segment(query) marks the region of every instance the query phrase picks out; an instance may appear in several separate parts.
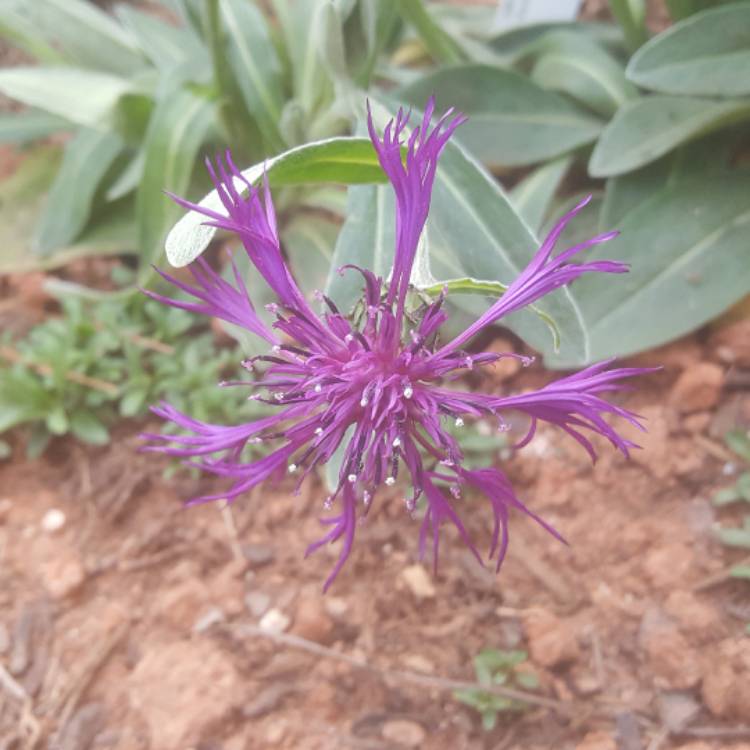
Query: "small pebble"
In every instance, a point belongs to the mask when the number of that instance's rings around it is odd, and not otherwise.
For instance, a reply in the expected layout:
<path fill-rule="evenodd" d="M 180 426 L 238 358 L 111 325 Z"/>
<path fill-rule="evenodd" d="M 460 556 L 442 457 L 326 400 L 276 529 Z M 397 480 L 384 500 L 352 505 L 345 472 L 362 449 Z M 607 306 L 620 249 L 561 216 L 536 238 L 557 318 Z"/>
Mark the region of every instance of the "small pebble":
<path fill-rule="evenodd" d="M 260 567 L 273 561 L 275 554 L 273 548 L 264 545 L 248 543 L 242 546 L 242 550 L 245 557 L 252 567 Z"/>
<path fill-rule="evenodd" d="M 411 748 L 415 748 L 422 747 L 426 736 L 425 730 L 417 722 L 401 719 L 386 722 L 383 726 L 382 731 L 383 738 L 400 746 Z"/>
<path fill-rule="evenodd" d="M 271 603 L 271 599 L 269 595 L 263 592 L 257 591 L 246 593 L 245 600 L 245 604 L 250 614 L 257 618 L 260 617 L 266 613 Z"/>
<path fill-rule="evenodd" d="M 41 526 L 44 531 L 51 534 L 60 531 L 64 526 L 66 522 L 66 516 L 60 509 L 54 508 L 47 511 L 42 518 Z"/>
<path fill-rule="evenodd" d="M 416 564 L 408 566 L 401 571 L 400 577 L 411 591 L 417 599 L 422 599 L 432 598 L 436 596 L 436 591 L 433 583 L 429 575 L 421 565 Z"/>
<path fill-rule="evenodd" d="M 259 623 L 260 628 L 272 632 L 280 633 L 288 629 L 291 624 L 291 620 L 288 616 L 278 609 L 275 608 L 268 611 L 261 619 Z"/>
<path fill-rule="evenodd" d="M 202 633 L 208 630 L 215 625 L 224 622 L 226 618 L 223 611 L 217 607 L 211 607 L 202 615 L 197 619 L 193 626 L 193 633 Z"/>

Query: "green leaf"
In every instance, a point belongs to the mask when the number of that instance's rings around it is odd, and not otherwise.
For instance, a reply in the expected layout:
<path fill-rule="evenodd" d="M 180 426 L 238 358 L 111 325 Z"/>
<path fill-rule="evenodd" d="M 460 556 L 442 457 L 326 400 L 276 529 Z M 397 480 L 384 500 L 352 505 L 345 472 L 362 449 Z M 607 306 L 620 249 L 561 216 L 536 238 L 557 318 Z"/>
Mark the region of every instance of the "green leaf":
<path fill-rule="evenodd" d="M 727 446 L 735 453 L 746 461 L 750 463 L 750 434 L 747 430 L 738 429 L 729 431 L 724 437 Z"/>
<path fill-rule="evenodd" d="M 511 201 L 518 213 L 528 226 L 536 233 L 540 230 L 545 217 L 548 213 L 555 195 L 569 169 L 573 159 L 569 156 L 559 158 L 541 166 L 524 177 L 509 193 Z"/>
<path fill-rule="evenodd" d="M 59 406 L 56 406 L 46 415 L 45 424 L 50 433 L 54 435 L 63 435 L 69 430 L 70 424 L 67 416 L 63 408 Z"/>
<path fill-rule="evenodd" d="M 648 42 L 632 57 L 627 69 L 628 78 L 640 86 L 664 93 L 714 97 L 719 96 L 731 97 L 750 94 L 750 4 L 743 2 L 706 10 L 676 24 Z"/>
<path fill-rule="evenodd" d="M 431 94 L 436 94 L 438 112 L 452 105 L 469 116 L 469 121 L 457 130 L 456 138 L 468 148 L 483 162 L 492 166 L 516 166 L 530 164 L 558 156 L 595 140 L 601 130 L 601 122 L 555 93 L 543 89 L 516 72 L 483 65 L 466 65 L 437 71 L 396 92 L 399 99 L 422 108 Z"/>
<path fill-rule="evenodd" d="M 59 116 L 72 123 L 95 128 L 113 126 L 117 103 L 123 95 L 134 90 L 134 85 L 129 81 L 110 74 L 69 67 L 53 67 L 37 66 L 7 68 L 0 70 L 0 92 L 13 99 Z"/>
<path fill-rule="evenodd" d="M 623 174 L 617 177 L 612 177 L 607 180 L 604 198 L 600 216 L 599 230 L 603 232 L 618 228 L 621 222 L 628 213 L 647 201 L 654 195 L 664 188 L 670 175 L 672 166 L 669 160 L 665 157 L 640 169 Z"/>
<path fill-rule="evenodd" d="M 39 380 L 25 372 L 5 370 L 0 370 L 0 434 L 18 425 L 40 419 L 44 419 L 53 402 L 53 397 Z"/>
<path fill-rule="evenodd" d="M 514 65 L 528 56 L 537 54 L 539 41 L 553 32 L 568 31 L 583 34 L 606 47 L 620 50 L 622 46 L 622 35 L 620 29 L 612 23 L 605 23 L 576 21 L 567 23 L 555 22 L 546 22 L 530 24 L 505 30 L 489 38 L 486 46 L 493 56 L 495 64 L 506 66 Z"/>
<path fill-rule="evenodd" d="M 745 548 L 750 548 L 750 531 L 746 528 L 719 528 L 716 532 L 721 543 L 727 546 Z"/>
<path fill-rule="evenodd" d="M 666 4 L 670 15 L 673 21 L 677 21 L 704 10 L 731 2 L 735 2 L 735 0 L 666 0 Z"/>
<path fill-rule="evenodd" d="M 281 230 L 282 245 L 294 275 L 304 293 L 309 296 L 314 290 L 322 290 L 325 286 L 339 229 L 338 224 L 321 216 L 303 214 L 295 215 Z"/>
<path fill-rule="evenodd" d="M 211 102 L 186 90 L 177 90 L 159 101 L 150 123 L 144 145 L 145 157 L 145 166 L 136 197 L 136 211 L 143 272 L 147 270 L 148 264 L 157 261 L 167 231 L 180 213 L 180 208 L 162 191 L 167 190 L 183 196 L 187 190 L 198 152 L 214 124 L 214 109 Z"/>
<path fill-rule="evenodd" d="M 737 479 L 736 487 L 742 499 L 750 503 L 750 472 L 745 472 Z"/>
<path fill-rule="evenodd" d="M 741 579 L 750 580 L 750 566 L 744 565 L 745 566 L 740 565 L 733 567 L 730 571 L 730 576 L 734 578 Z"/>
<path fill-rule="evenodd" d="M 398 8 L 404 20 L 413 25 L 431 56 L 438 62 L 449 64 L 462 62 L 465 57 L 460 48 L 450 36 L 440 26 L 432 17 L 423 0 L 400 0 Z"/>
<path fill-rule="evenodd" d="M 44 138 L 52 134 L 69 129 L 70 125 L 66 120 L 42 111 L 30 110 L 17 113 L 9 113 L 0 115 L 0 143 L 7 143 L 22 144 L 35 140 Z"/>
<path fill-rule="evenodd" d="M 325 67 L 320 57 L 318 44 L 322 9 L 326 0 L 311 0 L 301 3 L 296 3 L 291 0 L 272 0 L 273 7 L 285 41 L 285 47 L 290 59 L 293 97 L 300 105 L 307 118 L 311 118 L 317 111 L 328 103 L 332 93 L 332 85 Z"/>
<path fill-rule="evenodd" d="M 40 62 L 46 64 L 57 64 L 67 62 L 64 54 L 50 43 L 37 24 L 30 18 L 28 13 L 30 4 L 27 0 L 5 0 L 0 11 L 0 36 L 7 40 L 11 45 L 23 51 Z"/>
<path fill-rule="evenodd" d="M 546 35 L 538 44 L 543 53 L 532 68 L 531 79 L 544 88 L 556 90 L 569 95 L 595 112 L 608 118 L 621 106 L 637 95 L 637 90 L 626 78 L 622 65 L 601 47 L 583 34 L 561 31 Z"/>
<path fill-rule="evenodd" d="M 426 238 L 432 275 L 438 280 L 464 278 L 497 281 L 501 284 L 511 283 L 532 258 L 538 247 L 536 238 L 518 216 L 498 183 L 470 158 L 458 144 L 449 141 L 444 151 L 437 172 L 426 230 Z M 370 269 L 384 277 L 388 276 L 392 265 L 395 242 L 395 210 L 392 187 L 350 187 L 350 206 L 336 246 L 327 292 L 345 310 L 360 296 L 362 281 L 351 271 L 343 277 L 336 273 L 337 268 L 347 263 L 353 263 Z M 557 290 L 538 303 L 538 309 L 555 320 L 560 332 L 566 358 L 588 358 L 586 334 L 569 290 Z M 508 316 L 502 322 L 539 350 L 552 353 L 553 347 L 546 324 L 530 309 Z M 469 295 L 455 295 L 452 303 L 471 316 L 478 317 L 488 306 L 488 302 Z"/>
<path fill-rule="evenodd" d="M 609 258 L 631 263 L 631 271 L 623 276 L 613 277 L 596 274 L 579 279 L 572 291 L 589 336 L 589 357 L 582 359 L 560 356 L 547 361 L 551 366 L 572 367 L 614 356 L 623 356 L 665 343 L 695 329 L 722 312 L 750 291 L 750 267 L 746 255 L 747 234 L 750 229 L 750 174 L 740 172 L 698 180 L 686 180 L 667 185 L 626 215 L 619 224 L 622 235 L 590 252 L 586 259 Z"/>
<path fill-rule="evenodd" d="M 281 73 L 281 65 L 270 35 L 266 21 L 260 9 L 245 0 L 220 0 L 221 18 L 228 37 L 228 53 L 231 66 L 249 112 L 256 120 L 269 148 L 275 150 L 283 147 L 284 143 L 278 128 L 284 101 Z"/>
<path fill-rule="evenodd" d="M 145 62 L 130 34 L 108 14 L 90 2 L 83 0 L 35 0 L 31 2 L 24 1 L 22 5 L 25 16 L 53 46 L 61 50 L 66 58 L 78 65 L 96 70 L 128 75 L 144 67 Z M 10 0 L 18 5 L 17 0 Z"/>
<path fill-rule="evenodd" d="M 631 51 L 635 51 L 648 39 L 648 33 L 646 27 L 646 0 L 608 0 L 613 15 L 621 27 L 627 43 Z"/>
<path fill-rule="evenodd" d="M 97 417 L 92 412 L 88 411 L 78 410 L 72 416 L 70 422 L 70 428 L 73 434 L 79 439 L 87 443 L 95 445 L 106 445 L 109 441 L 109 435 L 107 429 Z"/>
<path fill-rule="evenodd" d="M 485 731 L 492 731 L 496 727 L 497 723 L 497 712 L 494 708 L 484 711 L 482 714 L 482 726 Z"/>
<path fill-rule="evenodd" d="M 132 192 L 137 188 L 141 181 L 145 167 L 145 150 L 139 150 L 127 163 L 124 168 L 107 190 L 105 194 L 106 200 L 111 202 L 116 201 Z"/>
<path fill-rule="evenodd" d="M 190 60 L 205 66 L 211 64 L 205 47 L 189 27 L 181 27 L 159 20 L 154 14 L 141 11 L 129 5 L 121 4 L 116 7 L 116 15 L 131 33 L 140 50 L 158 69 L 169 70 L 180 64 Z"/>
<path fill-rule="evenodd" d="M 76 135 L 66 146 L 63 161 L 49 192 L 44 212 L 37 227 L 33 244 L 35 252 L 43 256 L 69 244 L 79 235 L 87 223 L 91 214 L 95 194 L 101 181 L 124 147 L 120 138 L 109 133 L 83 128 Z"/>
<path fill-rule="evenodd" d="M 736 486 L 732 486 L 717 491 L 713 496 L 712 500 L 713 504 L 720 507 L 737 501 L 741 499 L 740 494 Z"/>
<path fill-rule="evenodd" d="M 384 182 L 386 178 L 381 169 L 371 142 L 365 138 L 338 137 L 311 143 L 294 148 L 243 171 L 245 178 L 256 184 L 261 180 L 265 170 L 271 186 L 310 184 L 332 182 L 345 184 L 375 182 Z M 215 233 L 215 228 L 203 226 L 205 217 L 195 212 L 188 212 L 170 231 L 166 240 L 167 258 L 172 265 L 179 267 L 187 265 L 198 257 L 207 247 Z M 223 207 L 215 189 L 200 201 L 200 205 L 222 213 Z"/>
<path fill-rule="evenodd" d="M 677 146 L 690 140 L 713 131 L 750 118 L 750 100 L 739 100 L 723 102 L 683 97 L 651 96 L 632 101 L 619 110 L 613 119 L 604 129 L 594 149 L 589 164 L 589 172 L 594 177 L 606 177 L 630 171 L 654 161 Z"/>

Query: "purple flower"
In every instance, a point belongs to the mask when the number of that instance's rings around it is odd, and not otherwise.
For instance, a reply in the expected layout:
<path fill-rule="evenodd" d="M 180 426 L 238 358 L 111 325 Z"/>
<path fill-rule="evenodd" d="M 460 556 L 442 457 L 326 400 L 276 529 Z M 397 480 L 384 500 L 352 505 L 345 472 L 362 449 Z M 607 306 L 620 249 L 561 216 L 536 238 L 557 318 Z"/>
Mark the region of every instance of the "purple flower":
<path fill-rule="evenodd" d="M 279 303 L 269 306 L 277 318 L 270 329 L 260 320 L 235 269 L 235 286 L 225 281 L 201 259 L 191 265 L 195 286 L 162 275 L 198 301 L 184 302 L 146 293 L 168 304 L 218 317 L 250 330 L 273 345 L 269 354 L 244 361 L 247 370 L 262 369 L 255 380 L 242 383 L 258 392 L 249 397 L 277 407 L 272 416 L 232 427 L 199 422 L 164 404 L 153 411 L 186 431 L 186 435 L 148 435 L 149 449 L 192 459 L 195 466 L 233 482 L 225 492 L 195 498 L 194 503 L 226 498 L 232 500 L 282 470 L 298 476 L 300 484 L 308 474 L 334 457 L 342 457 L 337 486 L 324 505 L 335 514 L 323 520 L 329 531 L 308 548 L 308 553 L 329 542 L 342 541 L 340 556 L 323 588 L 328 588 L 350 554 L 358 521 L 369 513 L 377 493 L 407 475 L 411 491 L 405 502 L 411 516 L 422 498 L 425 508 L 419 536 L 420 554 L 424 554 L 429 536 L 437 565 L 440 526 L 451 522 L 479 561 L 481 557 L 462 520 L 461 492 L 468 487 L 487 497 L 494 520 L 489 555 L 499 569 L 507 550 L 509 513 L 515 507 L 559 538 L 558 533 L 532 512 L 516 496 L 505 474 L 493 466 L 473 471 L 463 467 L 460 444 L 445 427 L 449 421 L 460 427 L 466 419 L 482 417 L 497 421 L 500 431 L 508 429 L 503 415 L 513 410 L 529 416 L 530 427 L 519 448 L 532 440 L 539 420 L 559 426 L 596 458 L 590 434 L 602 435 L 626 455 L 633 445 L 611 426 L 608 417 L 620 417 L 643 430 L 635 415 L 602 399 L 600 394 L 619 389 L 621 381 L 644 370 L 607 368 L 611 362 L 600 363 L 529 393 L 504 397 L 461 390 L 447 385 L 473 367 L 486 366 L 512 354 L 472 353 L 463 348 L 480 330 L 588 272 L 623 273 L 628 267 L 616 261 L 571 262 L 581 251 L 615 237 L 612 231 L 552 255 L 563 228 L 589 203 L 585 199 L 559 221 L 519 277 L 483 315 L 453 340 L 438 343 L 441 325 L 447 320 L 443 295 L 406 317 L 411 272 L 420 236 L 428 214 L 438 160 L 447 141 L 465 118 L 449 110 L 431 127 L 434 104 L 430 100 L 420 125 L 407 134 L 409 116 L 401 110 L 379 138 L 369 116 L 369 133 L 381 165 L 393 186 L 397 201 L 395 258 L 389 283 L 365 269 L 349 265 L 340 271 L 360 273 L 364 282 L 362 313 L 356 323 L 323 294 L 318 295 L 326 310 L 319 316 L 305 299 L 283 258 L 268 183 L 259 190 L 242 177 L 229 156 L 208 167 L 226 212 L 214 212 L 176 197 L 179 204 L 208 216 L 207 224 L 237 234 L 253 264 L 276 294 Z M 262 442 L 274 447 L 261 460 L 244 460 L 245 446 Z"/>

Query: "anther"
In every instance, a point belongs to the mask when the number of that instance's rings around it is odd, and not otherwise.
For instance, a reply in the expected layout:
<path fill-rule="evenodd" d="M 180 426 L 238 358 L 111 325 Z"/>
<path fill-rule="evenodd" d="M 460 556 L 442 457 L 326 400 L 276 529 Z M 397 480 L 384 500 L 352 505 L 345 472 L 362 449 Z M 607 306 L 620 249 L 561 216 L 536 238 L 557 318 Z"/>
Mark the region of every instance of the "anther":
<path fill-rule="evenodd" d="M 462 417 L 457 417 L 454 424 L 458 428 L 463 427 L 465 423 Z"/>
<path fill-rule="evenodd" d="M 385 479 L 385 484 L 389 486 L 393 486 L 394 485 L 396 480 L 393 476 L 390 476 Z"/>
<path fill-rule="evenodd" d="M 293 463 L 288 466 L 288 472 L 291 474 L 295 473 L 297 469 L 297 465 Z"/>
<path fill-rule="evenodd" d="M 349 474 L 347 478 L 348 482 L 354 484 L 357 480 L 357 475 L 353 473 Z"/>

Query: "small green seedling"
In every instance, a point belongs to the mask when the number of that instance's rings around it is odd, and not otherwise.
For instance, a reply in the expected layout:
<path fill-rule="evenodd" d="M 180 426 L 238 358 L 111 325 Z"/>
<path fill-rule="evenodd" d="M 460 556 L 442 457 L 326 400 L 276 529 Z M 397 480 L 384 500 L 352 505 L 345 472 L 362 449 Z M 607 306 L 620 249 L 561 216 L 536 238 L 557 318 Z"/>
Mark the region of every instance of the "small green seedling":
<path fill-rule="evenodd" d="M 484 687 L 503 685 L 511 688 L 533 690 L 539 686 L 537 674 L 520 668 L 526 661 L 527 653 L 522 650 L 483 649 L 474 659 L 477 682 Z M 456 690 L 453 695 L 457 700 L 475 709 L 481 714 L 483 728 L 489 732 L 496 726 L 499 713 L 524 711 L 528 705 L 522 701 L 505 697 L 477 688 Z"/>
<path fill-rule="evenodd" d="M 713 501 L 715 505 L 720 506 L 742 500 L 750 502 L 750 470 L 741 473 L 735 483 L 731 486 L 718 491 L 714 496 Z M 725 439 L 726 445 L 750 467 L 750 432 L 742 430 L 733 430 L 726 434 Z"/>
<path fill-rule="evenodd" d="M 739 501 L 744 501 L 750 503 L 750 471 L 744 471 L 738 478 L 733 486 L 719 490 L 714 496 L 713 501 L 715 505 L 720 506 Z M 744 517 L 742 527 L 720 527 L 715 531 L 722 544 L 732 547 L 750 549 L 750 514 Z M 750 431 L 736 430 L 728 433 L 725 437 L 725 441 L 728 447 L 748 465 L 750 465 Z M 750 565 L 740 564 L 731 568 L 730 574 L 732 578 L 750 581 Z M 746 626 L 746 631 L 750 636 L 750 623 Z"/>

